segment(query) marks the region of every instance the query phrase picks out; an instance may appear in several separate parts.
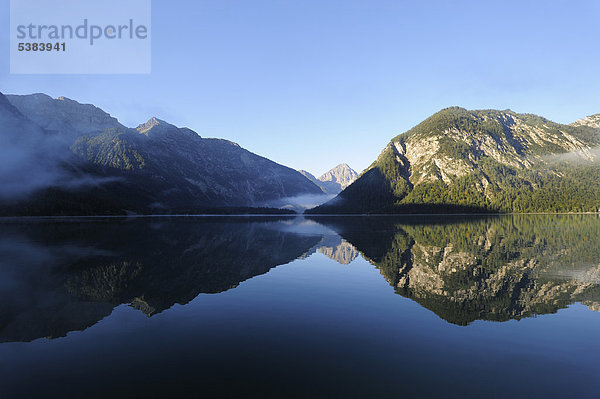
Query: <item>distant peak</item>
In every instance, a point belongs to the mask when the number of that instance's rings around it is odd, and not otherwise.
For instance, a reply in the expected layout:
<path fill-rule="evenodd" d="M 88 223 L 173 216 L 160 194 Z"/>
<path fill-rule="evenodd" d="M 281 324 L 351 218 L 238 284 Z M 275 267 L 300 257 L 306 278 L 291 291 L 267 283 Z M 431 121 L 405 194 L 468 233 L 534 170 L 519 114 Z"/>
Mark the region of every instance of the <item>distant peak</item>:
<path fill-rule="evenodd" d="M 144 123 L 139 125 L 136 129 L 139 133 L 147 135 L 151 130 L 155 130 L 156 128 L 160 128 L 160 130 L 171 129 L 176 127 L 166 122 L 155 117 L 151 117 L 148 121 Z"/>
<path fill-rule="evenodd" d="M 318 178 L 319 181 L 326 182 L 330 181 L 339 184 L 342 190 L 349 185 L 359 176 L 350 166 L 345 163 L 341 163 L 336 166 Z"/>
<path fill-rule="evenodd" d="M 349 165 L 345 163 L 342 163 L 337 165 L 323 175 L 342 172 L 356 173 Z"/>
<path fill-rule="evenodd" d="M 350 169 L 350 170 L 352 169 L 349 165 L 345 163 L 340 163 L 342 164 L 339 164 L 332 169 Z"/>
<path fill-rule="evenodd" d="M 54 99 L 54 100 L 63 102 L 67 104 L 75 104 L 80 105 L 89 106 L 97 108 L 92 104 L 87 104 L 81 103 L 75 100 L 69 98 L 67 97 L 61 96 Z"/>
<path fill-rule="evenodd" d="M 167 123 L 155 117 L 152 117 L 145 122 L 146 123 L 139 125 L 141 126 L 145 126 L 152 127 L 158 125 L 162 123 Z"/>

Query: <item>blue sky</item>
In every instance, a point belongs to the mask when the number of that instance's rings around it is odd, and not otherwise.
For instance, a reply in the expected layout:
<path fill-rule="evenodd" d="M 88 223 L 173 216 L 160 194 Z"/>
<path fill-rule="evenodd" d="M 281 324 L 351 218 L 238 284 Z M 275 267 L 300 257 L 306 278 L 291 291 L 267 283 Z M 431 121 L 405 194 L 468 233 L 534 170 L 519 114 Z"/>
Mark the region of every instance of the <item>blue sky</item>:
<path fill-rule="evenodd" d="M 203 136 L 227 138 L 252 151 L 290 167 L 306 169 L 317 175 L 344 161 L 359 171 L 371 163 L 390 139 L 444 107 L 456 105 L 474 109 L 492 108 L 539 114 L 564 124 L 600 111 L 600 1 L 340 1 L 325 0 L 267 1 L 258 0 L 152 1 L 152 74 L 144 75 L 9 75 L 9 0 L 0 0 L 0 53 L 0 92 L 15 94 L 43 92 L 55 97 L 64 96 L 99 106 L 129 126 L 135 126 L 153 116 L 193 129 Z"/>

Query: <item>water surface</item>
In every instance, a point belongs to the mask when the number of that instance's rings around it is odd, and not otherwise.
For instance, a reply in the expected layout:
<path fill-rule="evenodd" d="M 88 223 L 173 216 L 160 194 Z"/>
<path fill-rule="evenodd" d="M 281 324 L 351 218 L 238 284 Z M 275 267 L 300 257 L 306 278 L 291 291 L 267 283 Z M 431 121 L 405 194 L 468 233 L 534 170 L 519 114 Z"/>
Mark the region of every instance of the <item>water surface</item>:
<path fill-rule="evenodd" d="M 0 385 L 3 397 L 163 397 L 167 396 L 254 397 L 572 397 L 595 398 L 600 396 L 600 221 L 595 215 L 532 215 L 483 217 L 450 216 L 362 217 L 209 217 L 110 219 L 6 220 L 0 222 Z"/>

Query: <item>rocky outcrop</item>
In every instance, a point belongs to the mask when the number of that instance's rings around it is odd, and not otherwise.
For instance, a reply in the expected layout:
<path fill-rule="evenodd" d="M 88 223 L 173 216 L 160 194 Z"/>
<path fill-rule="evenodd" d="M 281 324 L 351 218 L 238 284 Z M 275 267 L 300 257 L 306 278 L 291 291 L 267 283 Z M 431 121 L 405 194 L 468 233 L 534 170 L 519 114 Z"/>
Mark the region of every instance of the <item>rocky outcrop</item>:
<path fill-rule="evenodd" d="M 326 192 L 330 194 L 336 194 L 338 193 L 350 185 L 359 175 L 351 168 L 347 164 L 343 163 L 338 165 L 322 175 L 317 179 L 321 181 L 326 189 Z"/>

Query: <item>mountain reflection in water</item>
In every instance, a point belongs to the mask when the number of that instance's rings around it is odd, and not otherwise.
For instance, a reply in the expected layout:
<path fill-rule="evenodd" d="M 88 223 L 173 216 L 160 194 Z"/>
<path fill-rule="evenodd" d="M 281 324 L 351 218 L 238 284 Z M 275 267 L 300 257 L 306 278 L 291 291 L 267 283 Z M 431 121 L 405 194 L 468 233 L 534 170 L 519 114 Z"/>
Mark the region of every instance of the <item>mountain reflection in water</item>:
<path fill-rule="evenodd" d="M 186 304 L 202 293 L 217 293 L 232 289 L 246 280 L 298 259 L 324 255 L 347 267 L 360 255 L 376 267 L 397 293 L 417 302 L 451 324 L 466 325 L 476 320 L 503 321 L 556 312 L 574 302 L 580 302 L 592 310 L 600 310 L 600 219 L 591 215 L 538 216 L 452 217 L 415 216 L 397 217 L 216 217 L 48 220 L 4 220 L 0 232 L 0 342 L 24 341 L 65 336 L 69 331 L 84 330 L 110 314 L 119 304 L 127 304 L 151 317 L 177 304 Z"/>

